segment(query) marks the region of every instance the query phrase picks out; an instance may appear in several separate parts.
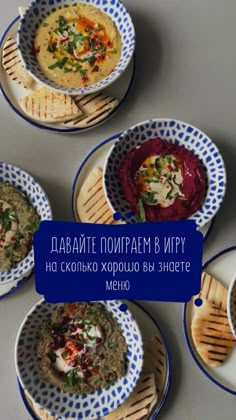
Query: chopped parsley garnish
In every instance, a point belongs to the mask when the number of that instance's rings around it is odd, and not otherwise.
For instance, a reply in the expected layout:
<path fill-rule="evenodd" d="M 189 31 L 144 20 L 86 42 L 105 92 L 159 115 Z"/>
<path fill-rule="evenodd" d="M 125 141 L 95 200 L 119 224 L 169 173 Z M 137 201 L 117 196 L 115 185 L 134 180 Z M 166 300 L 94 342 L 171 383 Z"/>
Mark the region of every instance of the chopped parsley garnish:
<path fill-rule="evenodd" d="M 62 69 L 66 63 L 67 61 L 67 57 L 62 58 L 64 59 L 59 60 L 53 64 L 48 67 L 48 69 L 52 70 L 56 68 L 58 68 Z"/>
<path fill-rule="evenodd" d="M 140 198 L 138 202 L 139 212 L 139 217 L 141 222 L 145 222 L 146 220 L 145 210 L 143 204 L 143 202 Z"/>
<path fill-rule="evenodd" d="M 96 61 L 96 57 L 93 55 L 87 58 L 89 59 L 87 60 L 89 64 L 94 64 Z"/>
<path fill-rule="evenodd" d="M 57 48 L 57 43 L 55 42 L 50 44 L 49 43 L 47 50 L 47 51 L 51 52 L 55 52 Z"/>
<path fill-rule="evenodd" d="M 12 221 L 16 221 L 16 216 L 15 218 L 14 210 L 11 208 L 7 208 L 3 211 L 0 211 L 0 224 L 2 227 L 2 232 L 4 236 L 11 228 L 12 222 Z"/>
<path fill-rule="evenodd" d="M 48 27 L 50 25 L 46 22 L 44 22 L 42 26 L 44 27 Z"/>
<path fill-rule="evenodd" d="M 76 369 L 71 369 L 71 370 L 67 372 L 66 377 L 65 386 L 67 387 L 71 387 L 75 385 L 76 383 Z"/>

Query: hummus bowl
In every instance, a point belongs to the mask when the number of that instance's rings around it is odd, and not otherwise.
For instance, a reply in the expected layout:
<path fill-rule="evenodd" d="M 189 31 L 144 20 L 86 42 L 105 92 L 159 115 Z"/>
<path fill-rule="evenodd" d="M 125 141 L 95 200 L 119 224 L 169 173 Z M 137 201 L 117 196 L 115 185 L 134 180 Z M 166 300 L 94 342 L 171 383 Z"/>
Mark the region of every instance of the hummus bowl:
<path fill-rule="evenodd" d="M 43 380 L 41 375 L 39 359 L 37 352 L 37 345 L 39 342 L 39 333 L 42 326 L 42 322 L 50 320 L 53 311 L 63 305 L 50 304 L 42 300 L 29 311 L 20 327 L 16 340 L 15 349 L 15 365 L 18 378 L 26 396 L 32 400 L 45 411 L 45 412 L 61 419 L 82 418 L 96 419 L 106 415 L 121 405 L 130 394 L 135 386 L 141 373 L 143 362 L 143 347 L 141 334 L 138 326 L 132 314 L 129 310 L 127 305 L 118 300 L 114 301 L 102 301 L 98 303 L 103 305 L 108 313 L 117 323 L 126 342 L 127 347 L 126 360 L 126 372 L 124 376 L 116 381 L 114 385 L 110 385 L 88 394 L 77 394 L 65 391 L 59 387 Z"/>
<path fill-rule="evenodd" d="M 118 213 L 122 220 L 127 223 L 135 223 L 139 221 L 153 221 L 190 219 L 195 221 L 199 229 L 212 220 L 219 209 L 224 197 L 226 186 L 226 173 L 223 159 L 214 143 L 205 134 L 195 127 L 180 121 L 162 118 L 145 121 L 134 126 L 122 133 L 109 152 L 104 167 L 103 184 L 107 199 L 113 213 Z"/>
<path fill-rule="evenodd" d="M 21 169 L 13 165 L 4 162 L 0 162 L 0 184 L 5 184 L 10 186 L 23 200 L 27 200 L 26 203 L 38 216 L 39 221 L 52 219 L 52 213 L 48 198 L 39 184 L 27 173 Z M 14 291 L 27 280 L 33 271 L 34 265 L 34 260 L 33 247 L 31 245 L 27 254 L 24 258 L 12 266 L 9 270 L 0 272 L 0 298 L 2 298 Z M 19 210 L 22 218 L 23 211 L 22 204 L 20 204 L 20 209 L 15 208 L 16 218 Z M 4 210 L 7 203 L 6 197 L 3 206 L 0 207 Z M 9 230 L 7 235 L 11 235 L 11 231 Z M 19 233 L 19 228 L 14 231 Z M 11 239 L 15 240 L 14 235 Z M 22 200 L 18 202 L 22 203 Z M 9 205 L 9 211 L 11 208 Z M 2 230 L 2 224 L 1 226 L 1 232 Z"/>
<path fill-rule="evenodd" d="M 228 291 L 227 300 L 227 313 L 229 321 L 230 326 L 233 334 L 236 339 L 236 278 L 234 278 L 233 281 L 231 281 Z"/>
<path fill-rule="evenodd" d="M 42 0 L 33 0 L 25 12 L 20 22 L 17 34 L 17 44 L 22 62 L 27 71 L 34 79 L 47 87 L 65 94 L 78 95 L 93 93 L 102 90 L 111 84 L 121 76 L 132 59 L 135 47 L 135 36 L 134 27 L 129 13 L 119 0 L 81 0 L 77 4 L 69 0 L 46 1 Z"/>

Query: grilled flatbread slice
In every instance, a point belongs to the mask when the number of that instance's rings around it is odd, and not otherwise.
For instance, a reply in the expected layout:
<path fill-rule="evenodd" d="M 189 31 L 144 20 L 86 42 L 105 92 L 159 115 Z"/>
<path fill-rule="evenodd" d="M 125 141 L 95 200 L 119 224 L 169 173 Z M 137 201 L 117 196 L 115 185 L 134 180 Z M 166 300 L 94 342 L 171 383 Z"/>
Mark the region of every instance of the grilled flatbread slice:
<path fill-rule="evenodd" d="M 150 371 L 154 372 L 155 378 L 155 383 L 158 396 L 159 396 L 163 387 L 164 383 L 166 379 L 166 372 L 167 362 L 166 351 L 164 345 L 162 341 L 158 336 L 154 336 L 154 337 L 144 342 L 144 362 L 143 371 L 146 372 Z"/>
<path fill-rule="evenodd" d="M 227 310 L 227 290 L 222 284 L 222 283 L 206 272 L 202 272 L 201 283 L 201 290 L 198 296 L 196 296 L 203 299 L 207 299 L 208 301 L 213 303 L 221 308 L 225 311 Z"/>
<path fill-rule="evenodd" d="M 74 119 L 68 120 L 64 125 L 68 127 L 84 128 L 89 127 L 98 123 L 103 120 L 116 108 L 119 103 L 118 99 L 106 95 L 102 93 L 93 93 L 95 94 L 81 95 L 75 96 L 74 99 L 76 103 L 83 113 L 83 115 Z"/>
<path fill-rule="evenodd" d="M 115 224 L 119 223 L 113 219 L 113 215 L 111 210 L 108 204 L 104 193 L 102 179 L 102 169 L 95 167 L 89 174 L 82 186 L 77 199 L 77 211 L 81 222 L 93 223 L 102 224 Z"/>
<path fill-rule="evenodd" d="M 146 374 L 142 373 L 137 385 L 132 393 L 122 405 L 111 413 L 105 417 L 105 420 L 138 420 L 145 419 L 151 411 L 149 407 L 153 407 L 157 401 L 157 396 L 155 386 L 155 378 L 153 373 Z"/>
<path fill-rule="evenodd" d="M 221 365 L 231 351 L 235 341 L 230 328 L 226 311 L 225 311 L 214 304 L 207 301 L 208 300 L 203 300 L 202 306 L 196 307 L 191 327 L 192 338 L 197 351 L 205 363 L 213 367 L 217 367 Z"/>
<path fill-rule="evenodd" d="M 32 119 L 37 120 L 44 122 L 61 122 L 65 121 L 69 118 L 74 117 L 82 113 L 73 100 L 71 96 L 56 92 L 49 89 L 45 87 L 41 87 L 28 95 L 22 98 L 20 98 L 19 103 L 24 112 Z"/>
<path fill-rule="evenodd" d="M 25 89 L 30 88 L 34 80 L 27 72 L 23 66 L 20 59 L 17 47 L 16 41 L 12 38 L 8 37 L 3 47 L 2 54 L 2 63 L 4 68 L 11 79 L 16 83 L 23 86 Z"/>

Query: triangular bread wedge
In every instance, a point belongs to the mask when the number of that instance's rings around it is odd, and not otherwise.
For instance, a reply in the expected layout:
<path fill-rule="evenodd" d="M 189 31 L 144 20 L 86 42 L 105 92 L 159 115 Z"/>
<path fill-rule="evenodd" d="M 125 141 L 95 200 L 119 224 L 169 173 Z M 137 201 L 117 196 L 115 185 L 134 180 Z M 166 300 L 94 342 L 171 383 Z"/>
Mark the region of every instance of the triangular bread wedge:
<path fill-rule="evenodd" d="M 80 221 L 83 222 L 101 224 L 115 224 L 119 223 L 113 219 L 113 215 L 111 210 L 108 204 L 104 193 L 103 186 L 102 178 L 103 172 L 101 168 L 95 167 L 89 174 L 82 186 L 80 190 L 79 194 L 77 198 L 77 211 Z"/>
<path fill-rule="evenodd" d="M 146 372 L 150 372 L 150 371 L 154 372 L 155 378 L 155 383 L 158 395 L 160 394 L 164 384 L 166 377 L 166 363 L 167 365 L 166 351 L 164 345 L 162 341 L 158 336 L 154 336 L 154 337 L 144 342 L 144 360 L 143 371 Z"/>
<path fill-rule="evenodd" d="M 89 127 L 98 123 L 105 119 L 117 106 L 120 102 L 118 100 L 110 96 L 108 96 L 102 93 L 93 93 L 95 94 L 84 95 L 80 95 L 73 97 L 76 103 L 83 113 L 81 117 L 73 119 L 68 120 L 64 125 L 68 127 L 84 128 Z"/>
<path fill-rule="evenodd" d="M 199 307 L 195 307 L 195 313 L 192 322 L 191 328 L 192 338 L 197 351 L 205 363 L 213 367 L 217 367 L 221 365 L 231 351 L 235 341 L 230 328 L 226 311 L 225 311 L 214 304 L 209 302 L 205 299 L 203 299 L 203 304 Z"/>
<path fill-rule="evenodd" d="M 142 373 L 137 385 L 132 393 L 122 405 L 111 413 L 105 417 L 105 420 L 134 420 L 146 418 L 150 412 L 150 407 L 152 407 L 156 404 L 157 400 L 157 396 L 155 386 L 155 378 L 153 373 L 146 374 Z"/>
<path fill-rule="evenodd" d="M 17 47 L 16 41 L 12 38 L 8 37 L 3 47 L 2 54 L 2 63 L 4 68 L 11 79 L 16 83 L 23 86 L 25 89 L 30 88 L 34 80 L 27 72 L 23 66 L 20 59 Z"/>
<path fill-rule="evenodd" d="M 22 98 L 20 98 L 19 103 L 22 109 L 30 118 L 44 122 L 61 122 L 65 121 L 69 118 L 74 117 L 81 114 L 80 110 L 74 102 L 71 96 L 60 93 L 50 90 L 45 87 L 41 87 L 28 95 Z"/>
<path fill-rule="evenodd" d="M 225 312 L 227 309 L 227 289 L 222 285 L 223 284 L 211 275 L 206 272 L 202 272 L 201 283 L 201 290 L 198 296 L 197 297 L 208 300 L 208 301 L 213 303 L 224 310 Z"/>

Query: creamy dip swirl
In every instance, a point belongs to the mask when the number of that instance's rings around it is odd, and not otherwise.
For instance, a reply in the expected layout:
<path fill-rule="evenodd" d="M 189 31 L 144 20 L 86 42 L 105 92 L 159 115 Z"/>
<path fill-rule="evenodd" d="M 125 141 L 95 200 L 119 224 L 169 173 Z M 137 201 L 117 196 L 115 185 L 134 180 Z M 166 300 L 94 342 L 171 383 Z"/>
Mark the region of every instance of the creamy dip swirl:
<path fill-rule="evenodd" d="M 146 158 L 145 160 L 139 168 L 136 174 L 136 181 L 143 201 L 149 205 L 155 205 L 159 204 L 162 208 L 166 208 L 172 205 L 176 199 L 184 200 L 185 198 L 182 189 L 183 178 L 181 169 L 174 155 L 156 155 Z"/>

